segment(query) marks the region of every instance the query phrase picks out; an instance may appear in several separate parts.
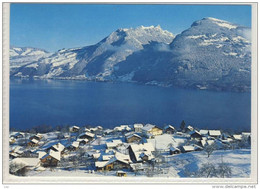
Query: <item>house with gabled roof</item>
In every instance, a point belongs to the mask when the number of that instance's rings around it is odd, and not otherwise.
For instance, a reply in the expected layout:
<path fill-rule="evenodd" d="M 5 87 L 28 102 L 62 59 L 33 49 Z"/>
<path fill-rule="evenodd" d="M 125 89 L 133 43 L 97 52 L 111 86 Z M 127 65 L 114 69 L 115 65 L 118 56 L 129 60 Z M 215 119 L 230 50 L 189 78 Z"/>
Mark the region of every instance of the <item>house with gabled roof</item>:
<path fill-rule="evenodd" d="M 146 124 L 142 129 L 142 133 L 148 137 L 149 138 L 151 138 L 153 136 L 161 135 L 163 134 L 163 130 L 157 126 L 155 125 L 150 124 Z"/>
<path fill-rule="evenodd" d="M 40 141 L 34 138 L 32 139 L 28 142 L 28 146 L 34 147 L 39 146 L 39 143 Z"/>
<path fill-rule="evenodd" d="M 129 143 L 139 143 L 141 141 L 142 137 L 139 135 L 135 133 L 132 133 L 125 136 L 126 137 L 126 141 Z"/>
<path fill-rule="evenodd" d="M 181 150 L 178 148 L 176 148 L 172 146 L 169 148 L 169 151 L 170 155 L 177 154 L 181 153 Z"/>
<path fill-rule="evenodd" d="M 130 167 L 130 163 L 132 163 L 132 161 L 130 159 L 129 155 L 122 154 L 118 152 L 109 160 L 104 162 L 107 162 L 105 163 L 99 162 L 95 162 L 95 167 L 96 165 L 97 170 L 108 170 L 108 171 L 112 170 L 129 169 Z"/>
<path fill-rule="evenodd" d="M 55 151 L 51 149 L 50 149 L 48 153 L 47 153 L 42 157 L 40 158 L 42 166 L 46 167 L 50 167 L 57 166 L 57 165 L 60 161 L 61 157 L 61 153 L 59 151 Z"/>
<path fill-rule="evenodd" d="M 170 134 L 174 134 L 176 131 L 175 127 L 171 125 L 166 125 L 164 128 L 164 133 Z"/>
<path fill-rule="evenodd" d="M 58 144 L 55 144 L 49 147 L 47 147 L 45 151 L 48 152 L 50 150 L 52 150 L 58 152 L 63 153 L 65 149 L 65 146 L 60 143 L 56 143 Z"/>
<path fill-rule="evenodd" d="M 72 126 L 71 128 L 70 126 L 70 130 L 69 128 L 70 132 L 79 132 L 80 131 L 80 127 L 76 126 Z"/>
<path fill-rule="evenodd" d="M 141 133 L 142 132 L 143 124 L 139 124 L 138 123 L 134 124 L 134 131 L 138 133 Z"/>
<path fill-rule="evenodd" d="M 80 139 L 88 139 L 90 141 L 94 139 L 95 135 L 94 133 L 88 132 L 83 132 L 85 133 L 81 133 L 78 137 Z"/>
<path fill-rule="evenodd" d="M 219 130 L 209 130 L 209 135 L 210 137 L 219 138 L 221 137 L 221 131 Z"/>
<path fill-rule="evenodd" d="M 191 132 L 190 135 L 191 139 L 195 140 L 199 140 L 198 141 L 202 139 L 202 135 L 200 134 L 201 133 L 196 130 L 195 130 Z"/>
<path fill-rule="evenodd" d="M 142 144 L 133 144 L 129 145 L 128 150 L 129 150 L 129 154 L 132 161 L 136 163 L 137 162 L 149 161 L 153 159 L 154 157 L 152 153 L 155 151 L 153 144 L 149 143 L 146 143 Z"/>

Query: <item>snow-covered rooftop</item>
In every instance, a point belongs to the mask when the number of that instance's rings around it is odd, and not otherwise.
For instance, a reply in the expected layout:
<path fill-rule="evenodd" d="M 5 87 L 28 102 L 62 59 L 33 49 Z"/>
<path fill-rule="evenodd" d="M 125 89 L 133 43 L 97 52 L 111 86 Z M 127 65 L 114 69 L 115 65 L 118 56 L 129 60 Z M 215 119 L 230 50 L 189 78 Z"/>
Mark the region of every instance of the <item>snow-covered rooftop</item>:
<path fill-rule="evenodd" d="M 220 136 L 221 134 L 220 130 L 209 130 L 209 135 L 212 136 Z"/>

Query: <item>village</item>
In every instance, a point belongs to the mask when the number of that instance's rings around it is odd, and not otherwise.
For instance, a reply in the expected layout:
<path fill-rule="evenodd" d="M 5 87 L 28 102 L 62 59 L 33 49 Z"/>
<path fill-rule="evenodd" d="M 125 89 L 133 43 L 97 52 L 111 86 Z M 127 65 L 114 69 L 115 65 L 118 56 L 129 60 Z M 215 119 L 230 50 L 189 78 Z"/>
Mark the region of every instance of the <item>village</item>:
<path fill-rule="evenodd" d="M 213 130 L 199 129 L 190 125 L 186 127 L 184 120 L 179 128 L 169 125 L 162 127 L 150 124 L 143 124 L 123 125 L 117 126 L 112 129 L 105 129 L 101 126 L 91 127 L 86 127 L 72 126 L 55 131 L 43 133 L 19 132 L 10 131 L 9 144 L 10 142 L 9 157 L 9 171 L 12 176 L 40 176 L 73 174 L 83 176 L 105 176 L 128 177 L 134 176 L 155 177 L 159 177 L 163 176 L 170 177 L 250 177 L 251 132 L 232 133 L 224 132 L 220 130 Z"/>

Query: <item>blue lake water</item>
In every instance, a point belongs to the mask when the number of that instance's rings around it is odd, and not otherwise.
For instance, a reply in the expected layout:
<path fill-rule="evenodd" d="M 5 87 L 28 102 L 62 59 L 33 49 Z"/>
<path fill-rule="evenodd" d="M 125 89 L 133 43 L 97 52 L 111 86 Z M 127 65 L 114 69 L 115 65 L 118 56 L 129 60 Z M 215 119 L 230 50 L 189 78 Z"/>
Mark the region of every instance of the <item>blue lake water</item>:
<path fill-rule="evenodd" d="M 221 92 L 159 87 L 155 86 L 148 86 L 130 83 L 112 83 L 100 82 L 57 80 L 29 80 L 11 79 L 10 84 L 10 126 L 16 128 L 24 129 L 40 125 L 50 125 L 54 126 L 61 125 L 91 125 L 95 126 L 100 125 L 106 128 L 110 128 L 122 124 L 147 123 L 155 124 L 159 126 L 170 124 L 178 127 L 183 119 L 188 124 L 199 128 L 218 129 L 227 129 L 239 131 L 250 131 L 251 119 L 251 97 L 250 93 Z"/>

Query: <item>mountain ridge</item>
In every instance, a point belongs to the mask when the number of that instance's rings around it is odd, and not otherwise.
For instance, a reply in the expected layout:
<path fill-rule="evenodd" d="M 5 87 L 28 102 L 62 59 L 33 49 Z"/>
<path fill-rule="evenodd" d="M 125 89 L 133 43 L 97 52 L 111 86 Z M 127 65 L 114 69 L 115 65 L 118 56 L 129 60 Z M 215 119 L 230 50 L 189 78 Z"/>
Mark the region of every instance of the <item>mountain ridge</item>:
<path fill-rule="evenodd" d="M 219 19 L 208 17 L 192 23 L 190 28 L 175 36 L 166 30 L 164 30 L 159 26 L 150 26 L 148 27 L 140 26 L 136 28 L 123 28 L 116 30 L 96 44 L 80 48 L 66 49 L 62 49 L 48 56 L 22 66 L 11 71 L 11 76 L 18 77 L 51 78 L 64 79 L 85 79 L 90 80 L 113 81 L 135 82 L 149 84 L 168 86 L 176 86 L 188 88 L 193 88 L 219 90 L 244 91 L 249 91 L 251 83 L 251 48 L 250 35 L 251 29 L 247 27 L 241 26 Z"/>

